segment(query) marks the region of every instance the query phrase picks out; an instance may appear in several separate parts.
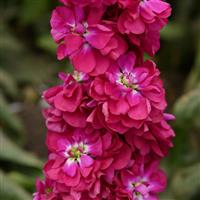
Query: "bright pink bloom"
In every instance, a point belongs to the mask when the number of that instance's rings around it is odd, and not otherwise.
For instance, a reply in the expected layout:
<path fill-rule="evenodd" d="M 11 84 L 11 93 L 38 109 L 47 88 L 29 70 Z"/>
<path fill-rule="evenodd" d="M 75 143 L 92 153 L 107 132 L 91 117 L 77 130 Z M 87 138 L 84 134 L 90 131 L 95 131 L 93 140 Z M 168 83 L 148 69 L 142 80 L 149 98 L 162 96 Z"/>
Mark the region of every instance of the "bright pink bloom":
<path fill-rule="evenodd" d="M 135 164 L 130 170 L 125 170 L 121 171 L 120 176 L 120 178 L 116 181 L 117 187 L 116 189 L 117 197 L 116 199 L 139 200 L 141 199 L 146 200 L 159 200 L 157 194 L 165 190 L 166 184 L 166 177 L 163 171 L 161 171 L 158 167 L 159 162 L 155 161 L 148 165 L 140 164 L 139 165 Z"/>
<path fill-rule="evenodd" d="M 68 7 L 57 7 L 53 12 L 51 20 L 51 26 L 52 28 L 51 33 L 53 37 L 56 42 L 61 43 L 58 48 L 58 59 L 62 59 L 66 57 L 69 57 L 76 70 L 94 75 L 103 74 L 108 68 L 112 59 L 116 59 L 121 55 L 127 50 L 127 45 L 125 41 L 119 35 L 114 32 L 110 23 L 104 24 L 106 23 L 101 24 L 99 23 L 101 18 L 103 14 L 103 8 L 97 8 L 99 9 L 91 8 L 87 16 L 86 15 L 84 8 L 77 7 L 73 9 L 74 8 Z"/>
<path fill-rule="evenodd" d="M 33 195 L 33 200 L 62 200 L 61 196 L 56 194 L 55 189 L 55 182 L 51 180 L 47 179 L 45 181 L 41 181 L 38 179 L 36 179 L 36 185 L 37 193 L 36 191 Z"/>
<path fill-rule="evenodd" d="M 51 179 L 46 179 L 45 181 L 41 181 L 38 179 L 36 179 L 36 185 L 37 193 L 36 191 L 33 195 L 33 200 L 78 200 L 80 199 L 80 195 L 77 193 L 72 191 L 64 185 L 62 184 L 60 184 L 55 181 L 49 180 Z"/>
<path fill-rule="evenodd" d="M 92 4 L 92 7 L 101 7 L 103 5 L 111 5 L 117 2 L 117 0 L 61 0 L 59 1 L 66 5 L 72 5 L 84 7 L 85 6 L 91 6 Z"/>
<path fill-rule="evenodd" d="M 126 8 L 133 10 L 137 9 L 138 6 L 141 0 L 118 0 L 119 7 L 124 9 L 128 9 Z"/>
<path fill-rule="evenodd" d="M 153 56 L 158 50 L 160 46 L 160 31 L 167 22 L 167 18 L 170 16 L 171 12 L 171 8 L 169 4 L 163 1 L 159 0 L 146 0 L 142 1 L 135 1 L 134 7 L 129 1 L 124 1 L 129 3 L 123 3 L 123 5 L 128 8 L 120 15 L 118 22 L 118 28 L 120 32 L 124 34 L 128 34 L 129 38 L 132 42 L 134 44 L 138 46 L 144 51 L 148 53 L 149 55 Z"/>
<path fill-rule="evenodd" d="M 153 56 L 160 47 L 160 31 L 166 23 L 171 11 L 170 5 L 162 0 L 59 0 L 64 5 L 58 7 L 53 11 L 51 19 L 51 33 L 54 40 L 58 45 L 57 54 L 58 59 L 69 58 L 76 71 L 72 74 L 59 73 L 59 78 L 64 82 L 43 92 L 43 98 L 49 106 L 42 111 L 46 120 L 47 132 L 46 144 L 48 148 L 49 156 L 44 168 L 45 181 L 36 181 L 37 192 L 33 196 L 33 200 L 154 200 L 158 200 L 158 193 L 164 191 L 166 184 L 166 176 L 158 167 L 161 158 L 167 155 L 169 148 L 173 146 L 172 140 L 174 133 L 167 121 L 174 119 L 172 115 L 164 113 L 167 105 L 165 98 L 165 93 L 159 71 L 153 61 L 148 60 L 144 62 L 144 52 Z"/>
<path fill-rule="evenodd" d="M 43 97 L 45 101 L 51 106 L 43 111 L 43 112 L 46 119 L 46 124 L 48 129 L 52 131 L 60 132 L 64 132 L 67 128 L 69 125 L 75 127 L 85 127 L 86 125 L 86 113 L 84 112 L 83 105 L 84 103 L 82 102 L 84 93 L 86 87 L 84 83 L 88 78 L 85 74 L 74 72 L 74 74 L 72 75 L 66 75 L 62 73 L 60 73 L 60 77 L 64 82 L 64 84 L 54 87 L 49 89 L 43 93 Z"/>
<path fill-rule="evenodd" d="M 115 170 L 121 170 L 127 167 L 131 159 L 131 152 L 129 147 L 121 142 L 117 135 L 113 136 L 107 132 L 94 131 L 93 133 L 88 134 L 86 130 L 78 129 L 61 135 L 57 133 L 49 132 L 47 136 L 47 145 L 50 152 L 49 156 L 49 160 L 45 166 L 44 170 L 47 177 L 59 183 L 64 184 L 68 187 L 72 187 L 74 192 L 79 193 L 87 190 L 89 197 L 96 197 L 99 193 L 101 189 L 100 178 L 102 177 L 109 182 L 112 182 L 114 175 Z"/>
<path fill-rule="evenodd" d="M 67 186 L 76 186 L 79 184 L 81 176 L 86 177 L 88 176 L 95 166 L 95 161 L 92 157 L 100 156 L 102 153 L 102 142 L 100 139 L 98 134 L 94 134 L 92 139 L 86 136 L 77 130 L 73 135 L 68 137 L 63 135 L 61 136 L 55 133 L 48 133 L 47 142 L 48 147 L 51 152 L 49 156 L 49 161 L 46 166 L 46 174 L 52 179 L 59 181 Z M 61 180 L 61 176 L 63 177 Z"/>
<path fill-rule="evenodd" d="M 82 85 L 78 83 L 84 81 L 84 75 L 83 75 L 80 73 L 74 73 L 74 75 L 69 75 L 71 74 L 65 75 L 64 73 L 60 73 L 59 76 L 64 82 L 64 84 L 62 85 L 51 88 L 44 92 L 43 95 L 44 99 L 51 105 L 53 105 L 59 110 L 65 112 L 73 112 L 77 109 L 81 102 L 83 95 L 83 85 Z"/>
<path fill-rule="evenodd" d="M 127 143 L 131 145 L 133 151 L 143 156 L 150 155 L 154 155 L 157 157 L 163 157 L 167 155 L 168 151 L 173 145 L 172 140 L 175 135 L 174 132 L 167 122 L 166 122 L 164 118 L 163 119 L 163 120 L 159 122 L 155 123 L 149 122 L 145 123 L 142 128 L 138 129 L 134 129 L 134 128 L 128 131 L 125 136 Z"/>
<path fill-rule="evenodd" d="M 49 109 L 44 109 L 43 111 L 43 115 L 46 120 L 46 125 L 47 129 L 52 131 L 59 132 L 65 132 L 63 131 L 67 130 L 68 125 L 63 118 L 63 113 L 60 111 L 54 108 L 47 108 Z"/>
<path fill-rule="evenodd" d="M 159 76 L 160 74 L 154 63 L 151 61 L 147 61 L 141 66 L 135 67 L 135 55 L 131 52 L 128 54 L 120 57 L 116 65 L 113 66 L 106 74 L 106 76 L 97 77 L 91 84 L 90 91 L 90 96 L 98 102 L 98 106 L 92 114 L 88 117 L 88 122 L 94 122 L 94 118 L 99 118 L 99 121 L 103 123 L 107 127 L 114 131 L 121 133 L 125 132 L 129 129 L 133 127 L 140 128 L 144 122 L 148 120 L 152 120 L 156 109 L 161 112 L 166 108 L 165 93 L 163 87 L 162 82 Z M 103 113 L 98 115 L 97 111 Z M 97 113 L 94 116 L 94 112 Z"/>

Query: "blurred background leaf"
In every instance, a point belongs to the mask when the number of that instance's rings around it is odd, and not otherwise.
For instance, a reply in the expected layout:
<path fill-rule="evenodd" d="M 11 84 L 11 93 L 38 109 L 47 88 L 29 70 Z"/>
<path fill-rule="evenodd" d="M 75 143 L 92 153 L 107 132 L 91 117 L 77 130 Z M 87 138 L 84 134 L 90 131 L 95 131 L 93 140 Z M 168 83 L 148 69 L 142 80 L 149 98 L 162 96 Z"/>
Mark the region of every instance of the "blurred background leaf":
<path fill-rule="evenodd" d="M 20 140 L 23 140 L 24 128 L 24 127 L 21 120 L 15 115 L 11 113 L 11 106 L 8 105 L 4 96 L 0 95 L 0 117 L 1 125 L 3 129 L 6 129 L 7 133 L 11 137 L 17 141 L 20 142 Z"/>
<path fill-rule="evenodd" d="M 1 182 L 0 193 L 0 199 L 11 200 L 15 199 L 16 200 L 30 200 L 32 199 L 29 193 L 25 191 L 25 190 L 12 180 L 5 174 L 1 171 L 0 172 L 0 178 Z"/>
<path fill-rule="evenodd" d="M 183 126 L 188 129 L 195 128 L 200 128 L 200 88 L 200 84 L 193 89 L 185 94 L 179 99 L 177 101 L 175 105 L 174 111 L 177 118 L 176 123 L 181 126 L 185 125 Z"/>
<path fill-rule="evenodd" d="M 8 161 L 22 165 L 32 167 L 39 168 L 39 170 L 42 166 L 42 162 L 29 153 L 21 149 L 14 143 L 10 140 L 0 131 L 0 139 L 1 143 L 0 154 L 0 160 Z"/>

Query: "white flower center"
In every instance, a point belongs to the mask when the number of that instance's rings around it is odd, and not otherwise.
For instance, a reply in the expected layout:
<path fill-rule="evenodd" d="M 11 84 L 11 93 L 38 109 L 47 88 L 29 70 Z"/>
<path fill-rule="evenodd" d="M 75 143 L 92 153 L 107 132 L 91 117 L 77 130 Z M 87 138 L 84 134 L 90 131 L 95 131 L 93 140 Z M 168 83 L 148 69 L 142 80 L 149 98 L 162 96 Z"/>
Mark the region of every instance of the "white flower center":
<path fill-rule="evenodd" d="M 118 79 L 116 81 L 117 83 L 122 85 L 127 88 L 130 88 L 135 91 L 138 91 L 139 87 L 136 83 L 136 79 L 133 73 L 124 73 L 122 72 L 118 74 Z"/>
<path fill-rule="evenodd" d="M 72 161 L 77 161 L 79 162 L 82 155 L 87 154 L 88 152 L 88 146 L 82 143 L 78 143 L 80 144 L 75 144 L 71 146 L 67 147 L 66 151 L 65 152 L 65 156 Z"/>

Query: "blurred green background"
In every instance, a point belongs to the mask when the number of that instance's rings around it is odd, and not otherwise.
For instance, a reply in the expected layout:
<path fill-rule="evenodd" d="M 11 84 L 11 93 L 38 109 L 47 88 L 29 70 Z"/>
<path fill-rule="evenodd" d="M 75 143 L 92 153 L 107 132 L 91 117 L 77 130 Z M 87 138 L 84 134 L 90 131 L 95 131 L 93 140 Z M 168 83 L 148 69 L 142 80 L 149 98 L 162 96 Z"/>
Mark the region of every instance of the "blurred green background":
<path fill-rule="evenodd" d="M 1 1 L 0 52 L 0 165 L 0 200 L 28 200 L 32 198 L 31 194 L 35 189 L 35 176 L 42 176 L 41 167 L 47 155 L 45 144 L 45 132 L 44 121 L 41 115 L 41 108 L 43 103 L 40 96 L 42 91 L 57 82 L 57 72 L 62 71 L 68 71 L 70 67 L 66 61 L 62 62 L 57 61 L 56 56 L 56 47 L 51 38 L 49 32 L 49 22 L 51 11 L 57 4 L 57 0 L 7 0 Z M 168 26 L 161 32 L 161 49 L 155 58 L 155 60 L 159 65 L 167 92 L 167 97 L 169 104 L 168 111 L 174 113 L 177 119 L 172 125 L 175 130 L 177 135 L 174 141 L 175 146 L 170 152 L 169 157 L 164 160 L 162 164 L 168 174 L 169 180 L 167 191 L 161 195 L 161 200 L 200 200 L 200 0 L 170 0 L 173 8 L 173 13 Z"/>

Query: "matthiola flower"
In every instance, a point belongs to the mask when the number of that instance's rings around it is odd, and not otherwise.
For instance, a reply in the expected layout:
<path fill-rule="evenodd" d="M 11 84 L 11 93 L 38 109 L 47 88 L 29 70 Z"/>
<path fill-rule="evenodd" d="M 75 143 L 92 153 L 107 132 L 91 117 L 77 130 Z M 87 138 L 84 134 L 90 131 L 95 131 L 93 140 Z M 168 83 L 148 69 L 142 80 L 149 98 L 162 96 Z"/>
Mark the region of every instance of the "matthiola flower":
<path fill-rule="evenodd" d="M 76 70 L 94 75 L 103 74 L 108 68 L 112 59 L 116 59 L 127 50 L 127 45 L 125 41 L 119 35 L 114 32 L 112 28 L 111 23 L 99 23 L 103 13 L 103 8 L 92 8 L 86 13 L 85 8 L 75 7 L 57 7 L 53 12 L 51 20 L 51 33 L 54 39 L 58 43 L 60 43 L 57 54 L 58 55 L 58 59 L 62 59 L 66 57 L 69 57 Z"/>
<path fill-rule="evenodd" d="M 46 120 L 46 126 L 49 130 L 57 132 L 65 132 L 63 131 L 67 130 L 68 125 L 63 118 L 63 113 L 60 111 L 54 108 L 47 108 L 49 109 L 44 109 L 43 111 L 43 115 Z"/>
<path fill-rule="evenodd" d="M 99 184 L 101 185 L 101 190 L 100 190 L 98 195 L 95 198 L 90 196 L 88 192 L 83 192 L 81 196 L 81 200 L 94 200 L 92 199 L 99 200 L 114 200 L 115 193 L 113 185 L 109 184 L 103 179 L 101 179 Z"/>
<path fill-rule="evenodd" d="M 62 135 L 53 132 L 49 132 L 47 138 L 47 145 L 50 151 L 49 160 L 45 166 L 44 170 L 47 177 L 59 183 L 64 184 L 68 187 L 71 187 L 76 194 L 86 191 L 90 197 L 96 197 L 100 193 L 101 189 L 100 179 L 103 178 L 109 182 L 112 182 L 113 177 L 116 170 L 121 170 L 127 167 L 131 159 L 131 153 L 130 149 L 127 145 L 123 144 L 117 136 L 113 136 L 107 132 L 103 132 L 95 131 L 90 134 L 81 129 L 75 130 Z"/>
<path fill-rule="evenodd" d="M 66 5 L 74 5 L 83 7 L 85 6 L 89 6 L 87 5 L 91 6 L 92 4 L 92 7 L 101 7 L 103 5 L 111 5 L 117 2 L 117 0 L 61 0 L 59 1 Z"/>
<path fill-rule="evenodd" d="M 44 180 L 46 181 L 40 181 L 38 178 L 36 181 L 36 185 L 37 193 L 36 191 L 33 195 L 33 200 L 78 200 L 80 199 L 80 195 L 73 192 L 68 188 L 65 185 L 61 184 L 58 183 L 49 179 Z"/>
<path fill-rule="evenodd" d="M 128 8 L 132 10 L 136 9 L 141 1 L 142 0 L 119 0 L 117 1 L 119 5 L 119 7 L 120 7 L 124 9 L 127 9 Z"/>
<path fill-rule="evenodd" d="M 158 193 L 163 191 L 165 189 L 166 185 L 166 177 L 163 171 L 161 171 L 158 167 L 158 163 L 160 162 L 155 161 L 148 165 L 149 166 L 144 166 L 144 164 L 137 166 L 133 166 L 133 168 L 129 170 L 125 170 L 121 171 L 120 176 L 120 177 L 117 181 L 117 189 L 116 187 L 117 198 L 115 199 L 142 200 L 157 200 L 159 199 L 157 195 Z"/>
<path fill-rule="evenodd" d="M 148 122 L 143 125 L 144 126 L 139 129 L 134 129 L 134 128 L 128 131 L 125 136 L 127 143 L 131 145 L 133 151 L 139 151 L 140 154 L 144 156 L 149 155 L 156 155 L 156 157 L 163 157 L 167 155 L 168 151 L 173 145 L 172 140 L 175 135 L 174 132 L 170 126 L 166 121 L 164 117 L 162 117 L 164 118 L 160 121 L 156 123 Z"/>
<path fill-rule="evenodd" d="M 64 82 L 63 84 L 49 89 L 43 93 L 43 96 L 46 101 L 51 105 L 54 105 L 57 109 L 62 111 L 65 112 L 73 112 L 77 109 L 80 104 L 83 97 L 84 85 L 79 83 L 84 81 L 87 79 L 85 75 L 81 73 L 76 72 L 75 71 L 73 75 L 69 74 L 65 75 L 64 73 L 60 73 L 59 76 L 60 79 Z"/>
<path fill-rule="evenodd" d="M 161 0 L 145 0 L 143 1 L 135 1 L 134 5 L 130 5 L 129 0 L 127 4 L 126 5 L 126 0 L 123 4 L 127 9 L 121 14 L 118 20 L 118 28 L 120 32 L 124 34 L 128 34 L 129 38 L 132 42 L 134 44 L 138 46 L 150 55 L 152 56 L 156 53 L 160 46 L 160 34 L 159 32 L 167 22 L 167 18 L 170 16 L 171 12 L 171 8 L 169 4 Z"/>
<path fill-rule="evenodd" d="M 145 121 L 150 120 L 157 114 L 157 110 L 161 112 L 165 109 L 166 105 L 165 97 L 165 93 L 159 75 L 160 74 L 154 63 L 151 61 L 147 61 L 143 64 L 141 66 L 135 67 L 135 56 L 131 51 L 130 53 L 119 58 L 117 64 L 113 66 L 111 70 L 107 72 L 106 76 L 98 77 L 91 83 L 90 92 L 91 97 L 95 99 L 98 103 L 100 109 L 96 108 L 95 109 L 103 113 L 98 115 L 99 121 L 104 121 L 102 122 L 111 129 L 120 133 L 124 133 L 129 129 L 133 127 L 140 128 Z M 93 114 L 89 116 L 88 121 L 93 122 L 94 116 L 97 116 Z"/>
<path fill-rule="evenodd" d="M 43 111 L 44 115 L 46 119 L 46 124 L 49 130 L 50 130 L 58 132 L 62 132 L 66 130 L 68 126 L 68 125 L 76 127 L 84 127 L 86 124 L 86 114 L 83 109 L 83 107 L 84 107 L 82 102 L 84 93 L 86 87 L 84 83 L 88 78 L 85 74 L 81 73 L 75 71 L 73 75 L 68 74 L 68 75 L 63 74 L 65 73 L 60 73 L 59 77 L 64 81 L 64 84 L 57 86 L 53 87 L 49 89 L 43 93 L 43 97 L 45 101 L 51 106 Z"/>
<path fill-rule="evenodd" d="M 166 185 L 166 176 L 158 167 L 161 158 L 167 155 L 169 148 L 173 146 L 172 140 L 174 133 L 167 121 L 175 119 L 172 115 L 164 113 L 166 106 L 165 93 L 159 71 L 154 62 L 150 60 L 144 61 L 144 52 L 153 57 L 160 45 L 160 31 L 166 23 L 171 11 L 170 5 L 162 0 L 59 0 L 63 5 L 58 7 L 53 11 L 51 19 L 51 34 L 54 40 L 58 45 L 57 54 L 58 60 L 68 58 L 76 70 L 71 74 L 59 73 L 59 78 L 64 82 L 43 92 L 43 97 L 48 105 L 42 112 L 46 120 L 47 132 L 46 144 L 49 152 L 48 160 L 44 167 L 45 181 L 36 181 L 37 190 L 33 195 L 33 200 L 154 200 L 158 200 L 158 194 L 164 190 Z"/>
<path fill-rule="evenodd" d="M 49 155 L 50 157 L 50 163 L 47 164 L 47 169 L 50 164 L 51 168 L 45 172 L 49 175 L 52 179 L 55 175 L 56 172 L 58 177 L 60 173 L 67 178 L 59 181 L 63 181 L 68 186 L 74 186 L 78 184 L 80 180 L 80 175 L 87 177 L 94 167 L 95 162 L 93 157 L 102 154 L 102 145 L 101 141 L 98 136 L 94 137 L 90 139 L 88 138 L 84 138 L 85 136 L 77 131 L 72 137 L 65 137 L 58 134 L 48 132 L 47 143 L 49 149 L 53 152 Z M 51 167 L 52 161 L 54 161 L 54 163 Z M 57 165 L 57 168 L 55 169 L 54 165 Z"/>
<path fill-rule="evenodd" d="M 41 181 L 38 179 L 36 179 L 36 185 L 37 193 L 36 191 L 33 195 L 33 200 L 62 200 L 62 199 L 59 194 L 58 196 L 55 191 L 55 182 L 48 179 L 44 180 L 46 181 Z"/>

